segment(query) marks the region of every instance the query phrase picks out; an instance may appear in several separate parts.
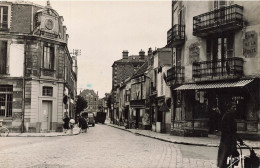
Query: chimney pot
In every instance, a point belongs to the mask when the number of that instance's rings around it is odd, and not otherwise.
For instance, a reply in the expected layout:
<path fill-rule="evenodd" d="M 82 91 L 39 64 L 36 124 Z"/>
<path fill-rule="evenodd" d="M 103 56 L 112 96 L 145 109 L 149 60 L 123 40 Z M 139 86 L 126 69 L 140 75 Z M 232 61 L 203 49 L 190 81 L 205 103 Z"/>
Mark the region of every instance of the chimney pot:
<path fill-rule="evenodd" d="M 128 59 L 128 50 L 123 50 L 122 55 L 123 53 L 123 59 Z"/>
<path fill-rule="evenodd" d="M 140 50 L 139 55 L 140 59 L 144 59 L 145 55 L 145 53 L 141 48 L 141 52 Z"/>

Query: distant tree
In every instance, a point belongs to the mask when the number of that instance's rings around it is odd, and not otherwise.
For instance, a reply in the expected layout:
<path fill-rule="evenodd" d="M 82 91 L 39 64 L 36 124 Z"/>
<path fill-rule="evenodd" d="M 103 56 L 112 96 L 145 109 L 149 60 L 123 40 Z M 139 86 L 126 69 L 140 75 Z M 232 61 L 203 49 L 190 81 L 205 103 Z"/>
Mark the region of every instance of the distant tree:
<path fill-rule="evenodd" d="M 88 102 L 81 96 L 77 96 L 76 109 L 76 113 L 79 114 L 80 114 L 80 112 L 84 110 L 84 109 L 88 107 Z"/>

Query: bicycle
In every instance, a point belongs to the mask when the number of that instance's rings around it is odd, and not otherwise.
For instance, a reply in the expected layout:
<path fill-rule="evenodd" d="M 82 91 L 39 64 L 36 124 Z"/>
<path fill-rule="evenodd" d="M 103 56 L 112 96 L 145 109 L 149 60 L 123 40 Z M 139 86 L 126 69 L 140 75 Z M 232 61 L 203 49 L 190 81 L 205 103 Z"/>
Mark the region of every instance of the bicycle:
<path fill-rule="evenodd" d="M 259 156 L 257 156 L 253 148 L 254 147 L 250 147 L 244 143 L 241 145 L 237 144 L 238 147 L 240 152 L 239 155 L 240 156 L 235 157 L 229 156 L 228 159 L 228 167 L 226 168 L 234 168 L 235 166 L 241 168 L 259 168 L 260 164 L 260 160 Z M 248 149 L 249 149 L 250 153 L 249 155 L 243 155 L 242 152 L 242 146 L 245 146 L 247 150 Z"/>
<path fill-rule="evenodd" d="M 9 135 L 9 131 L 8 128 L 7 128 L 3 126 L 2 127 L 2 122 L 0 119 L 0 136 L 3 137 L 7 137 Z"/>

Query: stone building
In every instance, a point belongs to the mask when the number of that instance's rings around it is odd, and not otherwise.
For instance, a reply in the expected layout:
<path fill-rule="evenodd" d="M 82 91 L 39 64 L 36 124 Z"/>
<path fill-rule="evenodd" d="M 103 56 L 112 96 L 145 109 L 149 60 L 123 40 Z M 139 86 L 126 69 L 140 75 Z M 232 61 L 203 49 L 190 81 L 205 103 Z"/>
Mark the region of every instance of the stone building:
<path fill-rule="evenodd" d="M 98 92 L 96 93 L 95 94 L 94 90 L 88 89 L 83 89 L 85 90 L 81 91 L 80 96 L 82 96 L 88 103 L 88 107 L 85 109 L 83 110 L 86 112 L 95 112 L 99 111 L 98 105 L 99 99 Z"/>
<path fill-rule="evenodd" d="M 134 55 L 128 56 L 128 51 L 123 51 L 122 54 L 123 54 L 122 59 L 115 61 L 112 66 L 112 103 L 113 111 L 111 114 L 111 120 L 115 122 L 117 120 L 119 120 L 119 113 L 118 100 L 119 100 L 116 96 L 117 92 L 117 88 L 121 85 L 119 84 L 122 83 L 128 78 L 132 76 L 141 66 L 145 61 L 146 57 L 145 52 L 141 50 L 139 53 L 139 55 Z"/>
<path fill-rule="evenodd" d="M 258 9 L 260 6 L 259 2 L 247 1 L 216 1 L 172 1 L 172 27 L 167 33 L 167 46 L 173 49 L 173 67 L 167 71 L 167 80 L 171 86 L 173 104 L 172 102 L 172 128 L 171 133 L 175 135 L 194 136 L 206 136 L 210 133 L 213 133 L 220 128 L 219 120 L 228 109 L 230 103 L 236 105 L 236 117 L 238 134 L 247 138 L 259 139 L 260 131 L 259 87 L 259 78 L 260 74 L 259 63 L 259 36 L 260 21 L 258 17 L 260 13 Z M 221 113 L 218 117 L 211 109 L 218 109 Z"/>
<path fill-rule="evenodd" d="M 0 83 L 0 119 L 5 127 L 6 126 L 13 132 L 22 132 L 26 131 L 31 132 L 62 131 L 62 119 L 66 110 L 71 116 L 74 112 L 73 106 L 76 94 L 76 88 L 77 74 L 72 69 L 73 60 L 69 53 L 67 45 L 68 37 L 66 33 L 66 28 L 63 24 L 63 17 L 58 14 L 48 3 L 45 7 L 31 3 L 23 2 L 6 2 L 0 1 L 0 11 L 1 15 L 0 20 Z"/>

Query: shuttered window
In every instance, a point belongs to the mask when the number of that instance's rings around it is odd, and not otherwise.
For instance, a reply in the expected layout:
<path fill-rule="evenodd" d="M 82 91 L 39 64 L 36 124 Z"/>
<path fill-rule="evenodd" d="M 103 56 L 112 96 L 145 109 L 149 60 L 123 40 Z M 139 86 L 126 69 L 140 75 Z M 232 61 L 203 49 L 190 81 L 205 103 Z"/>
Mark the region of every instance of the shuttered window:
<path fill-rule="evenodd" d="M 8 6 L 0 6 L 0 28 L 6 28 L 7 30 L 8 26 Z"/>
<path fill-rule="evenodd" d="M 7 74 L 7 41 L 0 41 L 0 74 Z"/>

